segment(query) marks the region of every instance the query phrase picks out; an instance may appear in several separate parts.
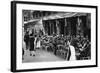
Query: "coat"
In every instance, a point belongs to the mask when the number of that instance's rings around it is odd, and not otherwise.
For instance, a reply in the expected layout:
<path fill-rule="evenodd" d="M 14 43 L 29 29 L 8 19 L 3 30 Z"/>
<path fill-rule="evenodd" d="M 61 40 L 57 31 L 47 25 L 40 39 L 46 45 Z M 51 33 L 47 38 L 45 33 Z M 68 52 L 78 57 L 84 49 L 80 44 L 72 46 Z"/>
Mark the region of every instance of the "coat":
<path fill-rule="evenodd" d="M 34 40 L 35 40 L 33 36 L 30 36 L 30 51 L 34 51 L 35 50 L 34 47 Z"/>

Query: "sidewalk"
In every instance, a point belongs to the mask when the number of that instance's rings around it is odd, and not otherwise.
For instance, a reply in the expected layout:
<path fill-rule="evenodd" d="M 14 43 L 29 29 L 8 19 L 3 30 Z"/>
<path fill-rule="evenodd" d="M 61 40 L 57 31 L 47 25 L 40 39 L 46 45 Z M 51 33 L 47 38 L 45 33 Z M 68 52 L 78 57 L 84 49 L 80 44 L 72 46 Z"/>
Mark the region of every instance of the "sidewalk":
<path fill-rule="evenodd" d="M 22 60 L 23 63 L 34 62 L 41 62 L 54 61 L 64 61 L 64 59 L 60 58 L 61 57 L 55 56 L 52 52 L 48 52 L 44 50 L 36 50 L 35 56 L 30 56 L 30 51 L 27 50 L 25 53 L 24 58 L 23 62 Z"/>

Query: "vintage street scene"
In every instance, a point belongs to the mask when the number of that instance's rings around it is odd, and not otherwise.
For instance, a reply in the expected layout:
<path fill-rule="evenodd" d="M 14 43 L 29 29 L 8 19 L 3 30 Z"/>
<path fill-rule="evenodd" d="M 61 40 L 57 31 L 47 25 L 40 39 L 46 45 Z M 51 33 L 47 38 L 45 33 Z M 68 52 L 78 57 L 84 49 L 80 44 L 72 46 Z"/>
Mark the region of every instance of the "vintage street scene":
<path fill-rule="evenodd" d="M 90 60 L 91 58 L 91 15 L 90 13 L 76 12 L 68 12 L 50 11 L 32 10 L 22 10 L 22 21 L 23 19 L 22 28 L 22 63 L 39 62 L 45 62 L 62 61 L 67 61 L 84 60 Z"/>

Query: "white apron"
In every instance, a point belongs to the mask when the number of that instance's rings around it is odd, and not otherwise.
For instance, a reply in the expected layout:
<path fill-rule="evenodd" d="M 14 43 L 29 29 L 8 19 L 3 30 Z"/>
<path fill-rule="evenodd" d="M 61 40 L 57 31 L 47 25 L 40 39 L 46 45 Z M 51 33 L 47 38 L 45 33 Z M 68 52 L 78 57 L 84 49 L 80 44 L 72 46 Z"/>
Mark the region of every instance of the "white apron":
<path fill-rule="evenodd" d="M 71 61 L 76 60 L 75 51 L 75 50 L 74 46 L 70 45 L 70 47 L 71 55 L 69 60 Z"/>

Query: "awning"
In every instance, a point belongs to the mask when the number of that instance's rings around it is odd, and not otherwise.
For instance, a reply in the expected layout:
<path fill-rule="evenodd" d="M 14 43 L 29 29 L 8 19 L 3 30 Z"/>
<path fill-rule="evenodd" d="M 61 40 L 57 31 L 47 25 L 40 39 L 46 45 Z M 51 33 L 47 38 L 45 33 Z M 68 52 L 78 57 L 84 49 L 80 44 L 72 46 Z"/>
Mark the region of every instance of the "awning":
<path fill-rule="evenodd" d="M 86 16 L 87 13 L 80 13 L 72 12 L 68 12 L 66 13 L 60 13 L 54 14 L 47 16 L 45 16 L 41 19 L 44 20 L 56 19 L 63 18 L 73 17 L 80 16 Z M 39 19 L 34 19 L 23 23 L 25 24 L 38 21 L 42 18 L 37 18 Z"/>

